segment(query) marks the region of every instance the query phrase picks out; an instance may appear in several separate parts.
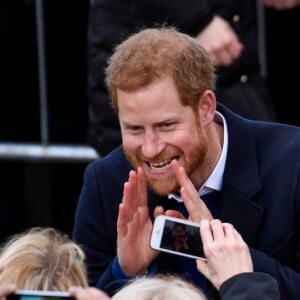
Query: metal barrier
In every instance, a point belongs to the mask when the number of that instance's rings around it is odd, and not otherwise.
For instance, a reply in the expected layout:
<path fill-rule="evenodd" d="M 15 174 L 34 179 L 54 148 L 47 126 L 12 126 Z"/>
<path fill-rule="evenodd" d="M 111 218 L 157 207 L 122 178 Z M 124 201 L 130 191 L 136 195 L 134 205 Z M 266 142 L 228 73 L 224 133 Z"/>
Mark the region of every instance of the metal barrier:
<path fill-rule="evenodd" d="M 44 24 L 44 13 L 43 0 L 35 0 L 36 26 L 37 43 L 38 63 L 38 81 L 39 89 L 40 111 L 40 128 L 41 142 L 40 144 L 28 143 L 0 143 L 0 159 L 26 160 L 43 161 L 69 161 L 86 162 L 94 160 L 99 157 L 96 151 L 91 147 L 87 145 L 61 145 L 49 144 L 48 124 L 47 95 L 47 84 L 46 71 L 47 69 L 45 57 L 45 47 Z"/>
<path fill-rule="evenodd" d="M 89 146 L 81 145 L 51 145 L 45 146 L 37 144 L 28 144 L 4 143 L 0 143 L 0 158 L 7 159 L 20 160 L 43 161 L 58 161 L 83 162 L 87 162 L 95 160 L 99 157 L 95 150 Z"/>

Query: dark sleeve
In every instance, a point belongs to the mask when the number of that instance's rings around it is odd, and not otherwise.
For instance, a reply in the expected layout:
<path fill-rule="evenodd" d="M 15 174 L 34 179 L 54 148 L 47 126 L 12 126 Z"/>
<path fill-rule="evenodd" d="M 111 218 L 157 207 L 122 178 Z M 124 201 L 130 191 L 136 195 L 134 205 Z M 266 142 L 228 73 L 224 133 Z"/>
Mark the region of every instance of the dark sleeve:
<path fill-rule="evenodd" d="M 219 291 L 221 296 L 221 300 L 251 300 L 255 299 L 266 300 L 279 300 L 280 296 L 278 286 L 276 280 L 271 276 L 269 274 L 256 272 L 252 272 L 248 273 L 242 273 L 234 276 L 224 282 L 221 286 Z"/>
<path fill-rule="evenodd" d="M 188 2 L 181 0 L 172 1 L 174 0 L 163 0 L 165 1 L 157 0 L 150 1 L 148 0 L 135 0 L 136 4 L 141 15 L 141 19 L 151 21 L 153 25 L 154 23 L 163 24 L 174 26 L 181 31 L 194 36 L 204 29 L 213 18 L 213 14 L 207 1 L 197 0 L 189 0 Z M 147 24 L 147 26 L 151 26 L 150 22 Z"/>
<path fill-rule="evenodd" d="M 101 184 L 102 179 L 101 170 L 97 169 L 94 162 L 87 167 L 84 176 L 84 183 L 76 210 L 73 234 L 73 238 L 83 249 L 85 253 L 89 284 L 91 286 L 96 286 L 106 291 L 110 284 L 113 280 L 111 270 L 111 264 L 116 254 L 116 231 L 117 211 L 118 205 L 114 201 L 115 197 L 106 186 Z M 110 202 L 103 194 L 110 194 Z"/>
<path fill-rule="evenodd" d="M 271 257 L 265 253 L 255 249 L 250 248 L 251 255 L 253 263 L 254 269 L 256 272 L 269 273 L 272 277 L 276 279 L 280 293 L 282 299 L 298 299 L 300 292 L 300 274 L 291 267 L 286 266 L 282 264 L 277 260 Z M 288 255 L 299 257 L 299 250 L 295 253 L 290 252 L 290 254 L 286 253 Z M 297 263 L 295 262 L 295 268 L 297 267 Z"/>

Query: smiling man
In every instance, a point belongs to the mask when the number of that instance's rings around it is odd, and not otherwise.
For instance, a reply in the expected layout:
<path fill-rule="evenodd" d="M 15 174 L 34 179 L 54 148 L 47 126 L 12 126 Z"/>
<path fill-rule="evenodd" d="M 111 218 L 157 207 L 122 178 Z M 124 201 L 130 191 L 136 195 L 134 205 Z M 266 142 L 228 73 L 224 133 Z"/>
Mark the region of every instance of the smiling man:
<path fill-rule="evenodd" d="M 85 171 L 84 183 L 77 207 L 73 237 L 85 250 L 90 284 L 112 294 L 131 278 L 145 274 L 176 273 L 187 278 L 203 289 L 211 299 L 219 299 L 220 295 L 209 282 L 203 283 L 203 276 L 197 270 L 193 260 L 158 252 L 150 248 L 149 243 L 154 218 L 161 213 L 177 217 L 184 217 L 196 222 L 217 218 L 234 226 L 250 249 L 253 267 L 248 270 L 271 275 L 277 280 L 282 299 L 297 299 L 300 292 L 300 245 L 299 241 L 300 187 L 300 162 L 298 153 L 300 148 L 300 129 L 287 125 L 249 120 L 239 116 L 218 103 L 214 92 L 216 79 L 213 66 L 204 48 L 194 39 L 171 28 L 143 30 L 131 36 L 116 47 L 106 70 L 106 81 L 114 109 L 119 119 L 122 135 L 122 145 L 106 156 L 90 164 Z M 212 204 L 206 195 L 212 192 L 217 196 Z M 239 255 L 240 247 L 232 247 L 234 252 Z M 215 236 L 209 242 L 218 241 L 219 237 Z M 212 247 L 217 251 L 223 247 Z"/>
<path fill-rule="evenodd" d="M 195 178 L 207 177 L 211 169 L 203 164 L 205 155 L 207 155 L 207 141 L 206 132 L 202 128 L 199 119 L 195 117 L 193 107 L 189 106 L 183 106 L 171 76 L 165 76 L 156 80 L 146 88 L 141 88 L 134 93 L 118 91 L 117 96 L 119 100 L 118 109 L 125 154 L 135 169 L 140 165 L 145 171 L 149 184 L 156 193 L 163 196 L 178 190 L 178 182 L 171 168 L 171 161 L 174 159 L 185 168 L 186 172 L 190 177 L 193 173 L 199 173 L 204 175 L 195 174 Z M 203 96 L 202 103 L 209 101 L 212 96 L 208 90 Z M 213 124 L 213 112 L 207 118 L 207 123 Z M 216 144 L 216 151 L 221 153 L 221 144 Z M 195 106 L 195 110 L 201 110 L 201 107 Z M 201 183 L 198 179 L 197 188 L 199 188 Z M 206 96 L 208 100 L 204 99 Z"/>

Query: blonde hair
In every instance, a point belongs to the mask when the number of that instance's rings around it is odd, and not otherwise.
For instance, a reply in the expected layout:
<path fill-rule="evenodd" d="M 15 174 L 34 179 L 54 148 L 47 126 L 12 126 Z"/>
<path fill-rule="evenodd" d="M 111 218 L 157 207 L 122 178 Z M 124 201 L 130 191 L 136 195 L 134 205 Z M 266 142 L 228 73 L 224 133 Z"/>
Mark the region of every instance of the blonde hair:
<path fill-rule="evenodd" d="M 166 275 L 164 276 L 160 275 L 155 277 L 148 277 L 134 280 L 124 287 L 117 292 L 112 298 L 112 300 L 126 300 L 130 299 L 143 300 L 170 300 L 168 299 L 177 300 L 207 300 L 206 296 L 197 288 L 191 283 L 177 276 Z"/>
<path fill-rule="evenodd" d="M 85 257 L 81 248 L 66 235 L 52 228 L 47 228 L 35 227 L 29 230 L 11 237 L 1 250 L 0 257 L 0 265 L 2 269 L 0 273 L 0 284 L 7 283 L 11 283 L 16 285 L 18 289 L 43 290 L 54 290 L 67 291 L 71 285 L 78 285 L 84 287 L 88 287 L 87 278 L 87 273 L 84 261 Z"/>

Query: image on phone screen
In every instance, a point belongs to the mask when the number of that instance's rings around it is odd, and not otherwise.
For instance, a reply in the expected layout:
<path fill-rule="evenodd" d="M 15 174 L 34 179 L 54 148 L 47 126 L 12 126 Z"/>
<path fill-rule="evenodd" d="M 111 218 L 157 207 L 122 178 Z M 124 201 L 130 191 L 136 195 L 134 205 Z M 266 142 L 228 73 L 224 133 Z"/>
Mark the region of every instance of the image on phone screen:
<path fill-rule="evenodd" d="M 200 236 L 199 225 L 188 221 L 170 217 L 164 216 L 158 216 L 155 221 L 151 239 L 150 246 L 155 249 L 171 253 L 185 256 L 198 259 L 205 259 L 202 242 Z"/>

